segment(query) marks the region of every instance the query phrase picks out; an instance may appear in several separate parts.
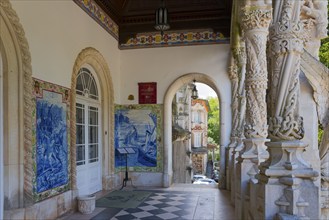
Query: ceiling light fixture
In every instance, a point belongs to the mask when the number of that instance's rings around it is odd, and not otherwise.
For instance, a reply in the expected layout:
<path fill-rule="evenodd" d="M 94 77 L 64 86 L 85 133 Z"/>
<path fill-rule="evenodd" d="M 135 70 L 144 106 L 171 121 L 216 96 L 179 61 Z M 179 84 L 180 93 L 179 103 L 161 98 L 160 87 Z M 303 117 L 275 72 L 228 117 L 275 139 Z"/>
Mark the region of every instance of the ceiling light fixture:
<path fill-rule="evenodd" d="M 191 98 L 193 99 L 197 99 L 198 97 L 198 90 L 196 88 L 196 83 L 195 85 L 196 80 L 194 78 L 193 82 L 193 86 Z"/>
<path fill-rule="evenodd" d="M 156 15 L 155 26 L 154 26 L 156 30 L 161 31 L 161 35 L 163 35 L 163 32 L 171 28 L 168 22 L 168 12 L 167 8 L 165 8 L 164 4 L 164 0 L 161 0 L 161 7 L 156 10 Z"/>

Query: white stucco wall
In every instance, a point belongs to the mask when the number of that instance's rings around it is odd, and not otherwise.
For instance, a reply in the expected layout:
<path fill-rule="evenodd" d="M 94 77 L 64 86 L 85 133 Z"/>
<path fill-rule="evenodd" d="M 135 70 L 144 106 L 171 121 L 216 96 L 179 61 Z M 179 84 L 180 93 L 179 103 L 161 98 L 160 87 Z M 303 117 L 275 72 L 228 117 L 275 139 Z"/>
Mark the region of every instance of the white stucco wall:
<path fill-rule="evenodd" d="M 163 103 L 165 93 L 171 83 L 181 76 L 188 73 L 203 73 L 213 78 L 220 87 L 221 97 L 219 97 L 225 101 L 230 100 L 231 88 L 227 72 L 228 70 L 229 51 L 230 47 L 228 44 L 222 44 L 218 45 L 205 45 L 177 47 L 137 49 L 131 50 L 121 50 L 121 72 L 122 80 L 121 85 L 123 89 L 121 92 L 121 103 L 126 104 L 138 104 L 138 82 L 157 82 L 157 103 Z M 129 101 L 127 98 L 129 94 L 133 94 L 135 97 L 135 101 Z"/>
<path fill-rule="evenodd" d="M 114 104 L 138 104 L 138 82 L 157 82 L 157 104 L 163 104 L 167 90 L 178 78 L 190 73 L 201 73 L 200 79 L 208 80 L 203 75 L 209 76 L 214 82 L 221 104 L 222 128 L 221 146 L 228 146 L 231 127 L 231 112 L 230 107 L 231 101 L 231 86 L 228 74 L 228 64 L 230 53 L 230 44 L 156 48 L 125 50 L 120 51 L 116 40 L 99 25 L 77 5 L 72 1 L 55 1 L 11 1 L 13 7 L 17 14 L 24 29 L 32 59 L 32 71 L 33 77 L 70 88 L 73 67 L 79 52 L 88 47 L 93 47 L 103 55 L 110 69 L 114 90 Z M 161 184 L 158 172 L 150 175 L 160 181 L 146 183 L 157 185 Z M 130 101 L 126 98 L 132 93 L 136 100 Z M 135 178 L 140 174 L 134 173 Z M 135 182 L 138 186 L 138 177 Z"/>
<path fill-rule="evenodd" d="M 109 66 L 114 88 L 115 104 L 138 104 L 138 82 L 157 82 L 157 104 L 163 103 L 165 93 L 170 85 L 181 76 L 188 73 L 203 73 L 214 79 L 219 88 L 221 101 L 230 105 L 231 93 L 230 81 L 228 77 L 229 44 L 212 45 L 138 49 L 119 51 L 116 40 L 100 26 L 76 4 L 72 1 L 10 1 L 17 13 L 26 35 L 29 44 L 32 60 L 32 71 L 33 77 L 67 87 L 71 87 L 71 79 L 73 66 L 79 52 L 86 47 L 92 47 L 98 50 L 104 57 Z M 136 96 L 134 102 L 127 99 L 129 94 Z"/>
<path fill-rule="evenodd" d="M 145 49 L 125 50 L 121 52 L 121 75 L 122 79 L 121 84 L 121 98 L 120 102 L 123 104 L 138 104 L 138 82 L 157 82 L 157 104 L 164 104 L 164 134 L 163 138 L 164 142 L 164 177 L 163 186 L 168 187 L 172 182 L 173 174 L 172 165 L 171 118 L 171 100 L 179 88 L 185 84 L 191 82 L 195 78 L 197 82 L 210 83 L 217 88 L 212 88 L 217 92 L 220 99 L 221 111 L 221 154 L 225 155 L 225 148 L 229 143 L 229 138 L 231 127 L 231 86 L 227 71 L 228 71 L 228 63 L 230 52 L 230 45 L 201 45 L 193 46 L 177 47 Z M 127 98 L 129 94 L 135 95 L 135 100 L 129 101 Z M 221 166 L 225 167 L 225 160 L 221 159 Z"/>
<path fill-rule="evenodd" d="M 166 91 L 173 82 L 185 74 L 192 73 L 202 73 L 209 76 L 215 81 L 214 84 L 218 85 L 219 97 L 222 104 L 225 103 L 221 110 L 224 111 L 225 118 L 222 118 L 222 124 L 231 125 L 230 103 L 231 105 L 231 86 L 228 74 L 228 64 L 230 52 L 230 45 L 226 44 L 219 44 L 215 45 L 204 45 L 177 47 L 137 49 L 131 50 L 122 50 L 121 53 L 121 96 L 120 104 L 138 104 L 138 82 L 157 82 L 157 104 L 163 104 Z M 221 145 L 228 145 L 231 126 L 227 127 L 222 138 Z M 127 99 L 129 94 L 134 94 L 135 100 L 131 101 Z"/>
<path fill-rule="evenodd" d="M 72 1 L 56 1 L 11 1 L 13 8 L 17 13 L 26 35 L 29 44 L 32 60 L 32 71 L 33 77 L 70 88 L 71 84 L 72 71 L 74 63 L 80 51 L 87 47 L 92 47 L 99 51 L 104 57 L 110 69 L 114 87 L 115 100 L 119 100 L 120 65 L 120 51 L 116 40 L 79 7 Z"/>

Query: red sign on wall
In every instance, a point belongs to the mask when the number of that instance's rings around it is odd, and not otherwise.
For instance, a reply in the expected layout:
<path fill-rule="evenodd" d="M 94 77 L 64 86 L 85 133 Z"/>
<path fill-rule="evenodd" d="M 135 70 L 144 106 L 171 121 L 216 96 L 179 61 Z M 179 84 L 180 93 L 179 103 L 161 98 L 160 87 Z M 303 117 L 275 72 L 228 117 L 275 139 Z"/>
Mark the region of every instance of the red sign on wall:
<path fill-rule="evenodd" d="M 157 102 L 157 83 L 155 82 L 149 82 L 145 83 L 138 83 L 139 89 L 139 104 L 156 104 Z"/>

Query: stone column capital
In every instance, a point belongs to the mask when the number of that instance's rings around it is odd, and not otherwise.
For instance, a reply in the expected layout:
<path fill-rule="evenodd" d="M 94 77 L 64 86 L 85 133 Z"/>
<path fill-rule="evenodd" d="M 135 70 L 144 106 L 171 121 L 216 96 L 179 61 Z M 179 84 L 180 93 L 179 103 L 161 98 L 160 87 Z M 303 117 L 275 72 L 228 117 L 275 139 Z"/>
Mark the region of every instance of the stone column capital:
<path fill-rule="evenodd" d="M 252 31 L 256 29 L 263 29 L 267 31 L 272 18 L 272 10 L 270 6 L 245 6 L 245 7 L 241 9 L 242 15 L 242 20 L 241 24 L 244 31 Z"/>

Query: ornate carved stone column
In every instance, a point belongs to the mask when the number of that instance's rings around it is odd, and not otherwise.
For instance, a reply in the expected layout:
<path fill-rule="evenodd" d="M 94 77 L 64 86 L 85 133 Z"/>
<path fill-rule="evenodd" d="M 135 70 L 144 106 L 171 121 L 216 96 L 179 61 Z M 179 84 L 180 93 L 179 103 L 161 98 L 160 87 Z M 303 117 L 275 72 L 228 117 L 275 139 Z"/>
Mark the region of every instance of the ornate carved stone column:
<path fill-rule="evenodd" d="M 278 0 L 273 2 L 274 13 L 272 25 L 270 29 L 270 42 L 271 72 L 269 78 L 269 83 L 270 87 L 268 99 L 269 121 L 269 135 L 271 142 L 267 144 L 270 154 L 269 160 L 262 164 L 259 177 L 260 185 L 259 203 L 257 209 L 260 212 L 258 218 L 265 219 L 293 219 L 291 218 L 302 219 L 308 218 L 315 219 L 319 219 L 319 189 L 314 185 L 313 179 L 319 174 L 311 168 L 302 157 L 302 153 L 305 148 L 305 144 L 299 140 L 303 138 L 304 133 L 303 126 L 303 121 L 299 114 L 299 88 L 300 56 L 303 51 L 304 35 L 303 23 L 300 20 L 302 0 Z"/>
<path fill-rule="evenodd" d="M 232 190 L 232 181 L 234 177 L 234 172 L 233 165 L 234 163 L 233 152 L 237 145 L 237 135 L 238 119 L 239 115 L 238 106 L 238 85 L 239 81 L 238 76 L 238 67 L 237 62 L 232 55 L 231 59 L 231 63 L 229 71 L 229 76 L 231 81 L 232 89 L 232 103 L 231 107 L 232 111 L 232 126 L 231 135 L 230 139 L 231 141 L 228 147 L 229 152 L 228 153 L 228 161 L 229 167 L 228 165 L 227 180 L 227 187 L 233 194 L 234 190 L 233 188 Z"/>
<path fill-rule="evenodd" d="M 245 100 L 245 86 L 244 86 L 246 70 L 246 53 L 245 48 L 244 41 L 241 40 L 239 46 L 233 50 L 233 55 L 235 63 L 235 70 L 237 77 L 237 81 L 235 87 L 234 99 L 233 100 L 234 104 L 232 106 L 232 110 L 235 114 L 233 118 L 233 123 L 232 134 L 234 135 L 232 138 L 232 144 L 229 145 L 230 153 L 230 162 L 231 194 L 231 203 L 235 204 L 235 193 L 236 165 L 237 161 L 236 160 L 240 152 L 244 147 L 243 143 L 244 135 L 243 131 L 244 131 L 245 106 L 246 105 Z"/>
<path fill-rule="evenodd" d="M 242 20 L 241 24 L 244 32 L 244 37 L 247 57 L 246 68 L 245 86 L 246 96 L 246 110 L 244 132 L 246 138 L 244 141 L 244 149 L 240 152 L 236 169 L 236 185 L 235 210 L 237 219 L 246 219 L 249 201 L 249 190 L 248 184 L 251 179 L 255 179 L 255 176 L 258 172 L 258 165 L 269 157 L 266 148 L 265 143 L 267 135 L 267 108 L 266 104 L 267 74 L 266 48 L 268 33 L 268 29 L 271 19 L 271 5 L 269 5 L 255 1 L 253 4 L 248 5 L 242 9 Z"/>
<path fill-rule="evenodd" d="M 245 110 L 245 97 L 244 99 L 245 91 L 244 86 L 246 62 L 245 48 L 245 44 L 242 35 L 240 25 L 241 20 L 240 11 L 242 1 L 233 1 L 233 6 L 231 34 L 231 41 L 232 51 L 230 73 L 230 77 L 232 84 L 232 111 L 233 115 L 232 120 L 231 143 L 229 145 L 229 152 L 228 156 L 229 166 L 227 182 L 228 189 L 231 189 L 231 203 L 234 204 L 235 200 L 235 180 L 236 160 L 238 153 L 238 149 L 243 149 L 242 139 L 244 138 L 243 133 L 244 120 Z"/>
<path fill-rule="evenodd" d="M 318 59 L 320 44 L 321 46 L 321 39 L 327 37 L 328 15 L 328 11 L 327 9 L 328 1 L 322 0 L 308 0 L 303 3 L 302 9 L 302 16 L 301 18 L 304 25 L 305 32 L 307 33 L 307 38 L 305 44 L 305 49 L 314 57 Z"/>

